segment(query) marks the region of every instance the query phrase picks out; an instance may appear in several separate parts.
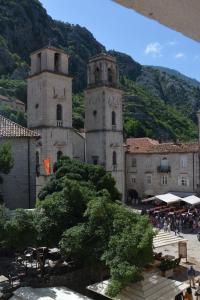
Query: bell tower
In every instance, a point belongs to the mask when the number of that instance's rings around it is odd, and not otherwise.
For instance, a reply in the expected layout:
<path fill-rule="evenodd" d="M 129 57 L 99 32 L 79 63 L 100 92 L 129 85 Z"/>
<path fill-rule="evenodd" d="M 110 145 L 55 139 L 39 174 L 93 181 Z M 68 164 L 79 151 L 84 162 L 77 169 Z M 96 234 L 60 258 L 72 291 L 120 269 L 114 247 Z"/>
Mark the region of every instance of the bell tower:
<path fill-rule="evenodd" d="M 40 138 L 37 143 L 36 155 L 37 167 L 37 178 L 36 182 L 37 186 L 37 192 L 45 184 L 51 173 L 53 165 L 61 155 L 65 155 L 72 157 L 73 153 L 72 144 L 72 77 L 69 76 L 68 71 L 68 55 L 63 51 L 51 46 L 47 46 L 31 54 L 31 70 L 28 79 L 27 114 L 28 112 L 28 127 L 39 132 Z M 45 160 L 49 164 L 48 173 L 44 166 Z"/>
<path fill-rule="evenodd" d="M 123 139 L 122 101 L 122 92 L 119 88 L 119 79 L 116 58 L 104 53 L 91 58 L 88 65 L 87 74 L 87 79 L 88 85 L 85 91 L 85 121 L 87 162 L 104 166 L 107 172 L 111 172 L 116 181 L 117 187 L 124 197 L 124 162 Z"/>

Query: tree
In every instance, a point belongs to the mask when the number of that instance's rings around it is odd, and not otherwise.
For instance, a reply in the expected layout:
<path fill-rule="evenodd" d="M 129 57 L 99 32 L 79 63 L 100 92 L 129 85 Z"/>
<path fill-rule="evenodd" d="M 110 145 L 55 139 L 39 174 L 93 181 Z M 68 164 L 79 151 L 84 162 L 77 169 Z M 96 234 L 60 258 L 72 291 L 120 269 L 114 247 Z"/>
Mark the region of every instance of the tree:
<path fill-rule="evenodd" d="M 4 144 L 0 146 L 0 173 L 8 174 L 12 168 L 14 164 L 14 161 L 12 157 L 11 144 L 9 143 L 4 143 Z"/>
<path fill-rule="evenodd" d="M 11 144 L 9 143 L 4 143 L 4 144 L 0 146 L 0 174 L 2 173 L 4 174 L 8 174 L 12 168 L 14 164 L 14 161 L 12 157 Z M 4 202 L 3 201 L 3 197 L 0 191 L 0 203 Z M 3 183 L 3 178 L 0 176 L 0 183 Z"/>
<path fill-rule="evenodd" d="M 109 296 L 115 297 L 124 286 L 130 282 L 141 278 L 142 268 L 147 264 L 152 261 L 153 253 L 153 240 L 154 232 L 147 218 L 134 213 L 119 203 L 112 202 L 107 191 L 104 195 L 95 198 L 88 202 L 87 209 L 84 215 L 86 218 L 83 222 L 66 230 L 60 242 L 61 252 L 66 258 L 78 263 L 86 264 L 94 268 L 100 264 L 104 267 L 107 266 L 110 272 L 111 278 L 111 282 L 107 291 Z"/>
<path fill-rule="evenodd" d="M 13 248 L 19 250 L 24 250 L 26 247 L 31 246 L 35 246 L 37 233 L 34 224 L 34 215 L 30 212 L 26 212 L 25 210 L 21 209 L 17 209 L 14 216 L 9 219 L 5 224 L 5 229 L 6 243 L 9 248 Z"/>

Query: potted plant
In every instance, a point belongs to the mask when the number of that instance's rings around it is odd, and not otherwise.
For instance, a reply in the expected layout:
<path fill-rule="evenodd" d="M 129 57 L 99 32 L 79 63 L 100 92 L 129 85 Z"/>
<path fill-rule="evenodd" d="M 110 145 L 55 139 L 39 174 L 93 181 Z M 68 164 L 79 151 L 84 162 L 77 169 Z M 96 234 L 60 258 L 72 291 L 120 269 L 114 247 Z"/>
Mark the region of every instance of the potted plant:
<path fill-rule="evenodd" d="M 161 271 L 162 275 L 163 276 L 167 278 L 172 277 L 173 277 L 173 272 L 175 268 L 179 265 L 180 261 L 180 259 L 176 259 L 172 260 L 168 259 L 162 259 L 162 260 L 159 267 Z"/>

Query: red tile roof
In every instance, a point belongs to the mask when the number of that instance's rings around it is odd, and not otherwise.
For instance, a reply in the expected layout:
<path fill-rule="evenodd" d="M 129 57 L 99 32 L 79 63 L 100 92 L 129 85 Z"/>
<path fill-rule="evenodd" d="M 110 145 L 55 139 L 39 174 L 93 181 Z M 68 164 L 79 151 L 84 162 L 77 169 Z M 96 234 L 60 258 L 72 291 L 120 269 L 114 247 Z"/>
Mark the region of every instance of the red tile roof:
<path fill-rule="evenodd" d="M 0 116 L 0 138 L 11 137 L 16 137 L 14 138 L 23 137 L 39 137 L 39 134 L 36 132 L 28 129 L 6 118 L 1 115 Z"/>
<path fill-rule="evenodd" d="M 198 152 L 199 148 L 199 147 L 198 143 L 160 143 L 156 140 L 155 140 L 148 138 L 128 138 L 126 142 L 127 152 L 130 153 L 136 154 L 143 153 L 143 154 L 148 153 L 185 153 Z"/>

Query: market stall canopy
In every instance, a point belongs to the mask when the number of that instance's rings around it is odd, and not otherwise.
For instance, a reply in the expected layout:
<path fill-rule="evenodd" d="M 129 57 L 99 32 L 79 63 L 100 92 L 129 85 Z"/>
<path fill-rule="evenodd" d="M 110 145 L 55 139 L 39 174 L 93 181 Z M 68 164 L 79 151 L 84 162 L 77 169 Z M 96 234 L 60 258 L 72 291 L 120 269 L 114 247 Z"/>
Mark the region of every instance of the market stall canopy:
<path fill-rule="evenodd" d="M 162 231 L 159 231 L 157 235 L 153 238 L 153 244 L 154 248 L 157 248 L 169 245 L 175 244 L 181 242 L 187 242 L 187 240 L 179 236 L 176 236 L 171 234 L 167 232 L 165 232 L 161 230 Z"/>
<path fill-rule="evenodd" d="M 196 205 L 200 204 L 200 198 L 197 197 L 197 196 L 191 195 L 193 196 L 187 196 L 189 197 L 182 198 L 182 202 L 183 201 L 191 205 Z"/>
<path fill-rule="evenodd" d="M 55 300 L 83 300 L 92 300 L 87 297 L 83 295 L 77 293 L 67 288 L 63 287 L 59 287 L 41 288 L 22 287 L 14 291 L 14 296 L 11 297 L 10 300 Z"/>
<path fill-rule="evenodd" d="M 181 201 L 182 199 L 179 197 L 173 194 L 169 193 L 166 194 L 158 195 L 157 195 L 153 197 L 146 199 L 142 200 L 142 202 L 146 202 L 154 200 L 159 200 L 164 202 L 168 204 L 169 204 Z"/>
<path fill-rule="evenodd" d="M 132 283 L 122 290 L 116 297 L 112 298 L 107 296 L 106 292 L 109 282 L 108 280 L 88 286 L 87 288 L 92 291 L 98 294 L 105 296 L 110 299 L 119 300 L 174 300 L 175 296 L 185 290 L 189 286 L 186 282 L 181 282 L 165 278 L 160 276 L 156 273 L 151 272 L 147 272 L 142 275 L 144 279 L 136 283 Z"/>
<path fill-rule="evenodd" d="M 113 0 L 122 5 L 132 9 L 143 15 L 147 17 L 155 20 L 166 26 L 170 27 L 172 29 L 182 33 L 187 36 L 195 40 L 200 41 L 200 1 L 198 0 L 138 0 Z"/>

